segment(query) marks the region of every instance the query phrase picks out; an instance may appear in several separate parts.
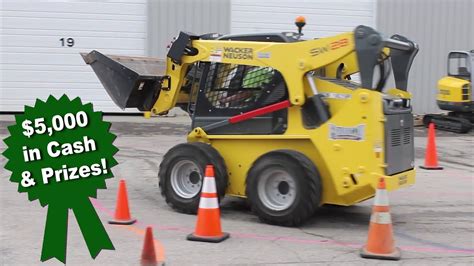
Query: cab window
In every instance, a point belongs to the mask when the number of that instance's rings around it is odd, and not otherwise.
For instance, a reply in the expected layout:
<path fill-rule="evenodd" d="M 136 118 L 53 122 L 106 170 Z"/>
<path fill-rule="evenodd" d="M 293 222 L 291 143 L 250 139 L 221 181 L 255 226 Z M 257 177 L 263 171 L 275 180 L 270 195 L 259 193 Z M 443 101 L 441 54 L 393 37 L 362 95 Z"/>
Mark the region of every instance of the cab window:
<path fill-rule="evenodd" d="M 452 53 L 449 55 L 448 66 L 448 72 L 450 76 L 464 76 L 469 77 L 471 72 L 471 68 L 468 55 L 463 53 Z"/>

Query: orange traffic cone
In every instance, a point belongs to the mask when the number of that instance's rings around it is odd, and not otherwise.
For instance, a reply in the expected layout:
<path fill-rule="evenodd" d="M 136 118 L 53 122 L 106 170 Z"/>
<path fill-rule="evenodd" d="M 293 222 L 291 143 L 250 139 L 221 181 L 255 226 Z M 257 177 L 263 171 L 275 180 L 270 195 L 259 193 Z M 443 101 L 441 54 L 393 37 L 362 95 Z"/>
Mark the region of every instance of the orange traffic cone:
<path fill-rule="evenodd" d="M 158 265 L 158 263 L 155 250 L 153 234 L 152 229 L 151 227 L 147 227 L 144 242 L 141 258 L 141 265 L 144 266 L 154 266 Z"/>
<path fill-rule="evenodd" d="M 128 201 L 127 191 L 126 187 L 125 180 L 121 179 L 119 183 L 119 188 L 118 192 L 116 208 L 114 220 L 110 220 L 109 223 L 112 224 L 128 225 L 132 224 L 136 222 L 136 219 L 132 219 L 130 213 Z"/>
<path fill-rule="evenodd" d="M 386 188 L 384 178 L 380 178 L 377 187 L 374 204 L 370 221 L 367 244 L 361 249 L 360 253 L 361 257 L 366 258 L 394 260 L 399 260 L 401 257 L 401 252 L 399 248 L 395 247 L 393 236 L 393 232 L 390 213 L 389 210 L 388 194 Z"/>
<path fill-rule="evenodd" d="M 435 132 L 435 127 L 434 123 L 430 123 L 429 125 L 427 147 L 425 157 L 425 164 L 424 166 L 420 166 L 420 168 L 428 170 L 441 170 L 444 168 L 440 166 L 439 167 L 438 163 L 436 147 Z"/>
<path fill-rule="evenodd" d="M 221 227 L 219 206 L 216 189 L 216 185 L 214 175 L 214 169 L 212 165 L 207 165 L 206 167 L 204 180 L 202 188 L 198 212 L 198 215 L 195 232 L 187 236 L 187 240 L 196 241 L 219 243 L 229 237 L 229 233 L 222 232 Z"/>

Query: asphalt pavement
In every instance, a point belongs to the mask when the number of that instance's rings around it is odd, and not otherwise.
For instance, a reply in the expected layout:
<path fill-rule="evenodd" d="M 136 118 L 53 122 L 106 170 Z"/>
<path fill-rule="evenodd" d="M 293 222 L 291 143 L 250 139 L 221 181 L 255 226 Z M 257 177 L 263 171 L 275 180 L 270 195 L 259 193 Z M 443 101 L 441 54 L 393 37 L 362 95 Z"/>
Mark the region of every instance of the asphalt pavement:
<path fill-rule="evenodd" d="M 190 123 L 188 117 L 155 117 L 148 119 L 138 116 L 106 116 L 105 120 L 112 121 L 112 131 L 118 136 L 114 144 L 120 149 L 115 157 L 119 163 L 113 170 L 116 178 L 107 180 L 107 190 L 99 190 L 97 199 L 93 203 L 115 247 L 115 251 L 103 250 L 94 261 L 90 256 L 72 212 L 69 216 L 67 265 L 139 265 L 145 228 L 150 225 L 154 228 L 155 247 L 159 258 L 169 265 L 382 265 L 472 265 L 474 261 L 474 174 L 474 134 L 458 135 L 453 133 L 439 132 L 437 138 L 439 161 L 446 168 L 441 171 L 428 171 L 417 168 L 417 180 L 414 186 L 390 193 L 391 211 L 397 246 L 402 250 L 402 261 L 382 261 L 359 258 L 359 248 L 366 242 L 372 199 L 350 207 L 324 206 L 302 227 L 291 228 L 268 225 L 261 222 L 251 213 L 243 199 L 227 198 L 222 202 L 221 211 L 223 229 L 231 234 L 231 238 L 219 244 L 214 244 L 186 241 L 186 235 L 194 230 L 196 216 L 177 213 L 167 205 L 159 192 L 157 175 L 159 163 L 167 150 L 179 143 L 185 142 Z M 0 156 L 0 264 L 5 265 L 39 265 L 41 246 L 47 209 L 40 206 L 38 202 L 29 202 L 26 195 L 18 193 L 16 184 L 9 182 L 9 172 L 3 169 L 6 160 Z M 139 220 L 136 224 L 129 226 L 110 225 L 106 222 L 113 217 L 119 179 L 126 179 L 132 216 Z M 423 164 L 427 133 L 424 128 L 415 128 L 416 166 Z M 0 139 L 9 135 L 5 127 L 13 123 L 12 115 L 0 115 Z M 43 265 L 62 265 L 57 260 L 49 260 Z M 0 142 L 1 151 L 5 150 L 5 144 Z"/>

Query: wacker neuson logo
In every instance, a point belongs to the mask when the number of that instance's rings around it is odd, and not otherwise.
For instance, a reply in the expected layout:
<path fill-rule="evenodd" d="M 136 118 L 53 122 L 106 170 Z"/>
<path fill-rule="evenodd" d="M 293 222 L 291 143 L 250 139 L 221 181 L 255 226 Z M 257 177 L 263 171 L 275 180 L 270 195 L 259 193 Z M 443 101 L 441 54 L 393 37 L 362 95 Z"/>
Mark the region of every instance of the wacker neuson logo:
<path fill-rule="evenodd" d="M 253 48 L 247 48 L 229 47 L 224 47 L 224 58 L 227 59 L 235 59 L 252 60 L 253 58 Z"/>

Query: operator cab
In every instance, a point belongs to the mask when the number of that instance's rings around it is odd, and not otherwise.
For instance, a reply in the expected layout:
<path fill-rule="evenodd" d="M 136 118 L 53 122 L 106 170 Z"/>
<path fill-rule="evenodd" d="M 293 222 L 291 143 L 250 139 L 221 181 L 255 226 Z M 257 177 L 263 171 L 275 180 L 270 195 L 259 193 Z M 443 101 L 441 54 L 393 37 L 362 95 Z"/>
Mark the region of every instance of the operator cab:
<path fill-rule="evenodd" d="M 469 80 L 473 80 L 472 61 L 474 60 L 473 53 L 474 55 L 474 50 L 470 52 L 458 51 L 450 52 L 448 56 L 448 75 L 458 78 Z"/>
<path fill-rule="evenodd" d="M 195 101 L 188 104 L 188 113 L 192 113 L 192 127 L 202 127 L 212 134 L 283 134 L 287 127 L 287 113 L 286 109 L 259 116 L 237 124 L 231 124 L 214 129 L 210 127 L 217 122 L 228 119 L 233 116 L 280 102 L 288 98 L 287 88 L 283 77 L 279 71 L 269 67 L 229 64 L 214 62 L 208 62 L 193 66 L 201 68 L 199 80 L 199 92 Z M 305 17 L 298 16 L 295 23 L 298 28 L 298 33 L 292 32 L 224 35 L 223 36 L 205 35 L 218 40 L 241 41 L 270 42 L 289 43 L 301 41 L 302 28 L 305 24 Z M 193 73 L 192 68 L 188 73 Z"/>

